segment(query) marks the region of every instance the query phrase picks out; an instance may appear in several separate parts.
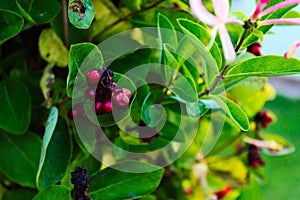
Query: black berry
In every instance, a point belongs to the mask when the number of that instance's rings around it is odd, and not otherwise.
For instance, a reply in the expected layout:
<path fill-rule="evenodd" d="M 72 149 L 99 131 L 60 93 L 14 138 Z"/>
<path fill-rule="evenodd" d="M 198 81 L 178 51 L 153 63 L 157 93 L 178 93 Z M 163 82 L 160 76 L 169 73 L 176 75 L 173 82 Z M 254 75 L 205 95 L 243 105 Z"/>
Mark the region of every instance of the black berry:
<path fill-rule="evenodd" d="M 89 185 L 89 177 L 85 168 L 77 167 L 76 167 L 74 172 L 71 173 L 71 182 L 77 190 L 84 191 L 86 191 Z"/>

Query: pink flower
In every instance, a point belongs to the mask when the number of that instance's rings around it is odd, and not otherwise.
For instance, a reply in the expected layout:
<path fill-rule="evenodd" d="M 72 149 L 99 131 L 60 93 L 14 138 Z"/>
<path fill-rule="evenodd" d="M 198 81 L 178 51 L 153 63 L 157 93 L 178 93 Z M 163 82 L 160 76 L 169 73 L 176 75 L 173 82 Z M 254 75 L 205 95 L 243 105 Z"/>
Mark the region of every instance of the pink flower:
<path fill-rule="evenodd" d="M 235 59 L 236 58 L 236 54 L 234 48 L 227 30 L 225 24 L 230 23 L 243 24 L 243 22 L 229 17 L 229 1 L 227 0 L 213 0 L 214 9 L 216 14 L 216 16 L 215 16 L 208 11 L 204 6 L 202 2 L 202 0 L 191 0 L 189 1 L 191 9 L 197 18 L 208 25 L 213 27 L 212 32 L 212 38 L 210 44 L 208 45 L 209 49 L 212 45 L 215 39 L 217 32 L 218 32 L 220 37 L 224 52 L 224 56 L 226 60 L 227 65 L 228 64 L 232 63 Z"/>
<path fill-rule="evenodd" d="M 291 58 L 296 52 L 296 50 L 299 46 L 300 48 L 300 41 L 298 41 L 294 43 L 290 48 L 284 55 L 284 58 L 287 59 Z"/>
<path fill-rule="evenodd" d="M 264 16 L 282 8 L 300 3 L 300 0 L 289 0 L 276 4 L 275 5 L 270 7 L 265 10 L 263 10 L 265 6 L 269 3 L 269 0 L 260 0 L 257 5 L 256 9 L 253 14 L 251 18 L 254 21 L 258 21 L 258 25 L 261 26 L 276 24 L 293 24 L 300 25 L 300 18 L 296 18 L 280 19 L 272 19 L 260 21 L 257 20 Z"/>

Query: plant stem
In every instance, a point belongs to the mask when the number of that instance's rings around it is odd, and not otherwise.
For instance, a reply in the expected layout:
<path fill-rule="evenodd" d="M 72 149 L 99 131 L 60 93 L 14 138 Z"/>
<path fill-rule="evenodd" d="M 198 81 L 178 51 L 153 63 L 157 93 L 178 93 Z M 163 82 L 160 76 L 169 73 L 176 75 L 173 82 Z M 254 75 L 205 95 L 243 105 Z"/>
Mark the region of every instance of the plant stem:
<path fill-rule="evenodd" d="M 67 11 L 68 7 L 67 9 L 67 4 L 66 0 L 61 0 L 62 8 L 63 25 L 64 41 L 65 46 L 68 47 L 70 46 L 69 39 L 68 21 Z"/>
<path fill-rule="evenodd" d="M 236 54 L 240 49 L 245 39 L 247 32 L 248 29 L 244 29 L 241 37 L 235 49 Z"/>
<path fill-rule="evenodd" d="M 141 13 L 149 10 L 160 4 L 165 1 L 167 0 L 160 0 L 151 5 L 142 9 L 138 10 L 128 14 L 123 17 L 120 18 L 109 25 L 104 29 L 92 38 L 91 40 L 94 40 L 102 35 L 106 32 L 108 31 L 120 23 L 127 20 L 132 17 Z"/>

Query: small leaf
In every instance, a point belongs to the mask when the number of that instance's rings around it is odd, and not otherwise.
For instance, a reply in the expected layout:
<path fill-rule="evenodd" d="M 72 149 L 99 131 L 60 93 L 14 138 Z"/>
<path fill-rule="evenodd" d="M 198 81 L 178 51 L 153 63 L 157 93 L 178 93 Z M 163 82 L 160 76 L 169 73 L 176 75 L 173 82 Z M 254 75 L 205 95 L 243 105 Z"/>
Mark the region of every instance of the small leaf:
<path fill-rule="evenodd" d="M 279 76 L 284 75 L 295 74 L 300 72 L 300 60 L 295 58 L 291 58 L 287 60 L 282 56 L 268 55 L 266 56 L 261 56 L 253 58 L 237 63 L 230 67 L 225 76 L 229 78 L 229 77 L 244 76 Z"/>
<path fill-rule="evenodd" d="M 43 141 L 40 159 L 39 169 L 36 178 L 36 182 L 39 190 L 43 190 L 49 186 L 58 182 L 62 179 L 71 159 L 71 152 L 72 148 L 71 139 L 66 121 L 61 117 L 58 116 L 58 111 L 56 107 L 53 107 L 48 118 L 44 136 Z"/>
<path fill-rule="evenodd" d="M 86 89 L 86 85 L 85 74 L 90 70 L 96 68 L 101 68 L 104 62 L 100 51 L 96 45 L 89 43 L 83 43 L 79 44 L 76 44 L 71 46 L 69 56 L 69 62 L 68 66 L 69 68 L 69 72 L 67 80 L 67 94 L 68 96 L 73 98 L 77 98 L 83 95 Z M 78 81 L 77 85 L 78 89 L 75 94 L 77 95 L 72 96 L 73 94 L 73 88 L 76 80 L 77 81 Z"/>
<path fill-rule="evenodd" d="M 161 180 L 163 175 L 164 169 L 159 167 L 148 164 L 135 161 L 128 161 L 105 169 L 95 176 L 91 177 L 90 180 L 89 194 L 93 200 L 99 200 L 103 199 L 108 200 L 112 200 L 127 199 L 138 198 L 142 196 L 155 190 L 158 186 Z M 121 171 L 115 168 L 120 168 L 132 171 L 140 172 L 142 173 L 133 173 Z M 142 171 L 149 171 L 147 172 L 141 172 Z"/>
<path fill-rule="evenodd" d="M 62 186 L 56 185 L 48 187 L 46 190 L 44 190 L 39 192 L 33 199 L 34 200 L 68 200 L 72 200 L 71 196 L 71 192 L 66 188 Z"/>
<path fill-rule="evenodd" d="M 20 136 L 11 135 L 4 133 L 0 131 L 0 155 L 1 153 L 0 162 L 0 171 L 4 174 L 9 178 L 20 185 L 33 188 L 36 188 L 35 177 L 38 170 L 39 156 L 39 151 L 41 146 L 41 142 L 40 138 L 36 135 L 32 133 L 30 133 Z"/>
<path fill-rule="evenodd" d="M 40 35 L 38 44 L 39 46 L 39 51 L 43 59 L 50 63 L 54 64 L 60 67 L 64 67 L 67 66 L 68 62 L 68 51 L 61 40 L 55 33 L 52 29 L 44 29 Z"/>
<path fill-rule="evenodd" d="M 0 35 L 0 44 L 1 44 L 5 41 L 15 36 L 22 30 L 24 23 L 24 22 L 23 18 L 19 15 L 13 12 L 6 10 L 0 10 L 0 28 L 1 26 Z"/>
<path fill-rule="evenodd" d="M 191 118 L 192 117 L 197 118 L 202 116 L 210 109 L 206 107 L 205 103 L 203 103 L 200 99 L 200 101 L 192 103 L 187 103 L 186 106 L 187 112 Z"/>
<path fill-rule="evenodd" d="M 95 15 L 94 8 L 92 4 L 91 0 L 69 0 L 68 7 L 68 14 L 69 20 L 76 28 L 83 29 L 88 29 L 90 26 L 93 20 Z"/>
<path fill-rule="evenodd" d="M 294 152 L 295 150 L 295 148 L 293 144 L 285 138 L 279 135 L 276 134 L 266 133 L 261 134 L 263 140 L 267 141 L 274 142 L 274 147 L 275 145 L 280 148 L 276 149 L 273 150 L 269 148 L 262 148 L 262 152 L 270 156 L 281 156 L 289 154 Z"/>
<path fill-rule="evenodd" d="M 247 116 L 244 111 L 240 108 L 240 106 L 235 103 L 231 100 L 225 97 L 221 96 L 217 96 L 211 95 L 212 99 L 216 101 L 225 112 L 230 119 L 238 125 L 241 129 L 241 130 L 246 131 L 249 129 L 249 120 Z"/>
<path fill-rule="evenodd" d="M 38 0 L 16 0 L 17 5 L 19 8 L 21 13 L 30 23 L 35 24 L 41 24 L 50 22 L 60 11 L 61 8 L 60 3 L 56 2 L 58 1 Z"/>
<path fill-rule="evenodd" d="M 1 100 L 0 107 L 1 112 L 0 115 L 0 128 L 12 134 L 24 134 L 27 130 L 29 126 L 31 118 L 31 100 L 29 92 L 27 88 L 22 84 L 18 82 L 13 80 L 9 80 L 5 79 L 0 84 L 0 102 Z"/>

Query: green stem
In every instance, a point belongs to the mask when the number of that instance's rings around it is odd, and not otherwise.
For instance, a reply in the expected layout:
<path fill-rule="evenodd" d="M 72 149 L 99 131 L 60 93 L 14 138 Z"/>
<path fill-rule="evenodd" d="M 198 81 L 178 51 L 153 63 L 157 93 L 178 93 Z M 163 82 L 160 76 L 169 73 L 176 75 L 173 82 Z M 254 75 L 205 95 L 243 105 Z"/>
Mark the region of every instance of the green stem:
<path fill-rule="evenodd" d="M 141 13 L 149 10 L 162 3 L 167 0 L 160 0 L 151 5 L 142 9 L 138 10 L 128 14 L 123 17 L 120 18 L 112 23 L 106 27 L 100 32 L 97 34 L 92 38 L 91 39 L 92 41 L 101 36 L 105 33 L 110 30 L 117 25 L 122 22 L 127 20 L 132 17 Z"/>
<path fill-rule="evenodd" d="M 248 29 L 244 29 L 241 37 L 235 49 L 236 54 L 240 49 L 246 37 L 246 36 Z"/>
<path fill-rule="evenodd" d="M 66 0 L 61 0 L 63 20 L 63 26 L 64 42 L 65 46 L 68 47 L 70 46 L 69 37 L 68 23 L 67 8 L 67 4 Z"/>

